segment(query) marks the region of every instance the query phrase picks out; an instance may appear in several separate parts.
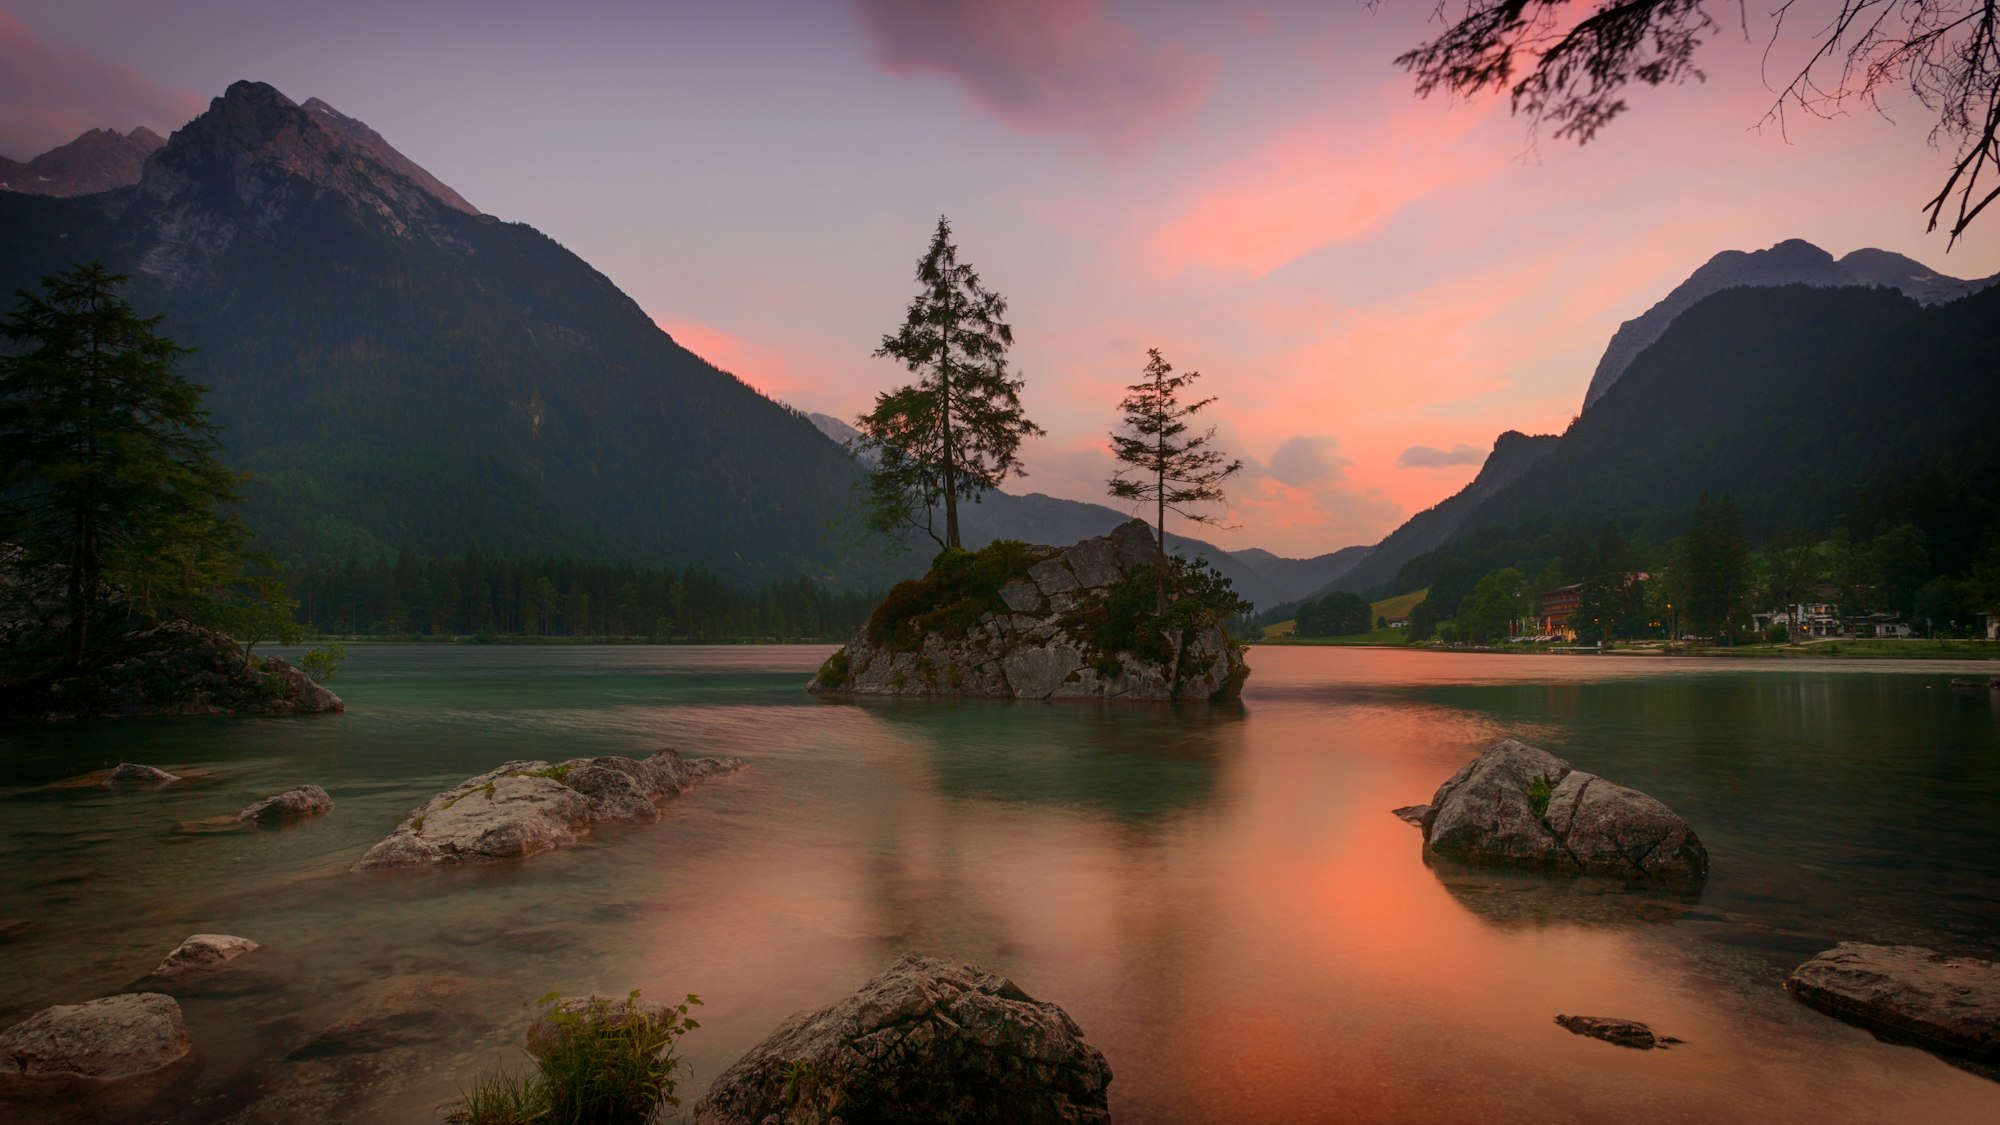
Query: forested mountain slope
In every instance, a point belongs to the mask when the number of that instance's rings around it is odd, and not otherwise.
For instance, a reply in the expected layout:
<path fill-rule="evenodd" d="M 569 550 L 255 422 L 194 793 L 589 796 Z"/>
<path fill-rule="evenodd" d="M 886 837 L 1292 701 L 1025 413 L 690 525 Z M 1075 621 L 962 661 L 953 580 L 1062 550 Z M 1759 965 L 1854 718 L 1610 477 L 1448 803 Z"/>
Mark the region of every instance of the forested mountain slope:
<path fill-rule="evenodd" d="M 889 573 L 878 552 L 842 545 L 824 526 L 847 506 L 858 469 L 804 419 L 682 349 L 608 279 L 534 228 L 483 215 L 363 126 L 314 101 L 300 107 L 266 84 L 238 83 L 148 160 L 139 185 L 66 200 L 0 192 L 0 292 L 33 286 L 39 276 L 92 257 L 134 277 L 128 296 L 139 309 L 164 314 L 163 332 L 198 350 L 183 370 L 205 385 L 232 464 L 255 472 L 246 515 L 269 548 L 293 559 L 396 547 L 433 555 L 460 551 L 469 543 L 512 555 L 560 555 L 672 565 L 702 564 L 742 581 L 806 574 L 878 585 Z"/>
<path fill-rule="evenodd" d="M 1692 307 L 1646 351 L 1600 401 L 1576 420 L 1548 455 L 1482 506 L 1473 525 L 1506 525 L 1534 519 L 1610 518 L 1657 536 L 1673 529 L 1702 492 L 1735 495 L 1753 535 L 1785 526 L 1821 528 L 1849 508 L 1865 485 L 1928 473 L 1990 488 L 2000 479 L 2000 435 L 1993 420 L 2000 401 L 2000 289 L 1928 308 L 1891 289 L 1793 287 L 1724 290 Z"/>

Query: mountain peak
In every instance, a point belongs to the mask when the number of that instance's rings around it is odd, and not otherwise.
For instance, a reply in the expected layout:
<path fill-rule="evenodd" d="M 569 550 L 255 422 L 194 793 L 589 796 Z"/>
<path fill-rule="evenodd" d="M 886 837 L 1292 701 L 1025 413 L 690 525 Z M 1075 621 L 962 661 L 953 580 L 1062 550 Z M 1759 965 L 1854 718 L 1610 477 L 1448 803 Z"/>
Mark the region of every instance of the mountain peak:
<path fill-rule="evenodd" d="M 188 199 L 202 189 L 223 191 L 272 219 L 298 197 L 332 191 L 348 199 L 358 210 L 379 215 L 398 235 L 426 222 L 440 208 L 475 215 L 480 213 L 460 195 L 400 153 L 360 121 L 343 115 L 315 97 L 302 106 L 268 83 L 236 81 L 202 114 L 174 134 L 147 168 L 143 182 L 147 192 L 166 202 Z"/>
<path fill-rule="evenodd" d="M 1798 284 L 1818 287 L 1867 286 L 1895 288 L 1923 304 L 1937 304 L 1961 298 L 2000 281 L 2000 276 L 1970 281 L 1940 275 L 1903 255 L 1871 248 L 1854 251 L 1837 261 L 1825 250 L 1802 239 L 1787 239 L 1767 249 L 1748 252 L 1729 250 L 1717 253 L 1648 311 L 1620 325 L 1600 360 L 1586 394 L 1585 410 L 1595 403 L 1623 373 L 1637 355 L 1657 340 L 1680 314 L 1707 296 L 1725 289 L 1744 287 L 1774 287 Z"/>
<path fill-rule="evenodd" d="M 24 164 L 0 159 L 0 189 L 32 194 L 65 197 L 94 194 L 138 183 L 145 160 L 165 142 L 156 133 L 142 126 L 122 135 L 109 128 L 87 130 L 72 141 L 42 154 Z"/>

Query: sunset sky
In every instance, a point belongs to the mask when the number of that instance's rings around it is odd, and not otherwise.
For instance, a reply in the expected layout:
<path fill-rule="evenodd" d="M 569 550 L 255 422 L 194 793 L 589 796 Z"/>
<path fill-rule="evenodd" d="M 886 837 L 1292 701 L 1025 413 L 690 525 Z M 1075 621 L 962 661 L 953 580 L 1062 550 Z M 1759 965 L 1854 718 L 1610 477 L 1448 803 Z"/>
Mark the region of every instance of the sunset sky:
<path fill-rule="evenodd" d="M 962 252 L 1010 302 L 1027 412 L 1050 432 L 1025 451 L 1030 477 L 1009 487 L 1101 502 L 1115 403 L 1156 345 L 1176 367 L 1201 369 L 1226 448 L 1246 459 L 1220 543 L 1305 556 L 1373 540 L 1468 481 L 1498 431 L 1554 432 L 1568 424 L 1609 335 L 1716 252 L 1805 238 L 1838 255 L 1866 245 L 1896 250 L 1961 278 L 2000 272 L 2000 217 L 1984 221 L 1950 253 L 1921 215 L 1947 164 L 1926 142 L 1930 119 L 1910 98 L 1833 122 L 1792 116 L 1787 136 L 1759 122 L 1819 22 L 1793 15 L 1794 37 L 1763 61 L 1768 19 L 1752 4 L 1747 42 L 1733 6 L 1703 60 L 1707 84 L 1633 93 L 1634 109 L 1588 148 L 1547 141 L 1530 153 L 1525 125 L 1501 104 L 1419 101 L 1392 58 L 1436 32 L 1429 1 L 1213 5 L 1042 0 L 541 4 L 519 2 L 0 0 L 0 155 L 24 160 L 93 126 L 175 128 L 236 79 L 266 80 L 300 102 L 313 95 L 362 120 L 487 213 L 537 226 L 607 274 L 683 344 L 785 403 L 851 418 L 903 372 L 870 354 L 913 292 L 912 269 L 939 212 L 955 222 Z"/>

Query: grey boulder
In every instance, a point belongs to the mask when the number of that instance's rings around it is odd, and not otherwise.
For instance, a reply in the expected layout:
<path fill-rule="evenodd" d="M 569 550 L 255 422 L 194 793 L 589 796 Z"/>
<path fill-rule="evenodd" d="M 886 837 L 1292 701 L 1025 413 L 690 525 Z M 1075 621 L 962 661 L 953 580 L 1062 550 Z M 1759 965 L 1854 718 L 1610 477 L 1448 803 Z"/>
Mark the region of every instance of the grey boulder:
<path fill-rule="evenodd" d="M 159 1070 L 189 1055 L 191 1045 L 179 1005 L 171 997 L 156 993 L 125 993 L 76 1005 L 54 1005 L 0 1034 L 0 1074 L 31 1078 L 66 1076 L 105 1081 L 131 1077 Z"/>
<path fill-rule="evenodd" d="M 165 957 L 151 975 L 156 978 L 176 978 L 223 968 L 238 958 L 259 948 L 260 944 L 253 940 L 232 935 L 196 934 L 188 938 Z"/>
<path fill-rule="evenodd" d="M 1708 874 L 1708 854 L 1689 824 L 1652 797 L 1571 767 L 1567 762 L 1535 747 L 1510 739 L 1496 744 L 1444 783 L 1420 815 L 1426 856 L 1473 865 L 1486 864 L 1606 877 L 1685 890 L 1700 889 Z"/>
<path fill-rule="evenodd" d="M 1971 957 L 1949 957 L 1927 948 L 1844 942 L 1797 967 L 1784 983 L 1789 993 L 1810 1006 L 1890 1040 L 2000 1068 L 2000 963 Z"/>
<path fill-rule="evenodd" d="M 104 784 L 113 787 L 141 787 L 163 785 L 180 780 L 179 776 L 155 767 L 132 763 L 121 763 L 111 771 Z"/>
<path fill-rule="evenodd" d="M 743 763 L 734 758 L 685 759 L 669 748 L 642 760 L 613 756 L 571 760 L 555 765 L 539 760 L 510 762 L 437 795 L 413 812 L 391 835 L 371 848 L 354 867 L 358 870 L 520 859 L 573 842 L 598 823 L 617 821 L 649 822 L 660 818 L 659 803 L 683 793 L 702 781 L 741 770 Z"/>
<path fill-rule="evenodd" d="M 249 806 L 236 815 L 236 821 L 261 827 L 275 827 L 308 817 L 325 814 L 333 809 L 334 801 L 324 789 L 315 785 L 302 785 L 282 793 L 265 798 Z"/>
<path fill-rule="evenodd" d="M 905 958 L 849 996 L 816 1012 L 796 1014 L 720 1076 L 694 1108 L 697 1125 L 757 1125 L 780 1120 L 791 1125 L 831 1125 L 834 1121 L 910 1125 L 940 1121 L 1010 1123 L 1108 1123 L 1108 1087 L 1112 1074 L 1101 1052 L 1081 1041 L 1082 1031 L 1059 1006 L 1034 1000 L 1007 979 L 969 965 L 913 956 Z"/>

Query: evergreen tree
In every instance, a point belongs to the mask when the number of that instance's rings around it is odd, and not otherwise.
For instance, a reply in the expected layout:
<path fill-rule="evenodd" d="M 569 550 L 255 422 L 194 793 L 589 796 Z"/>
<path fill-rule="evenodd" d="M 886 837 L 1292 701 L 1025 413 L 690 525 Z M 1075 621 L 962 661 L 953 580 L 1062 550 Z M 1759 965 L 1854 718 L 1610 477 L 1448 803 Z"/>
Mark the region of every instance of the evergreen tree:
<path fill-rule="evenodd" d="M 1201 376 L 1198 370 L 1176 375 L 1157 348 L 1149 349 L 1144 381 L 1127 386 L 1128 394 L 1120 404 L 1125 432 L 1111 434 L 1114 455 L 1122 464 L 1108 483 L 1110 494 L 1119 499 L 1149 503 L 1155 507 L 1157 546 L 1164 556 L 1164 517 L 1169 511 L 1197 523 L 1220 525 L 1218 515 L 1191 509 L 1192 505 L 1223 501 L 1222 481 L 1242 468 L 1241 460 L 1226 460 L 1221 452 L 1210 447 L 1215 435 L 1215 427 L 1189 437 L 1190 418 L 1216 400 L 1212 397 L 1182 404 L 1179 394 Z"/>
<path fill-rule="evenodd" d="M 1018 453 L 1021 440 L 1044 432 L 1025 417 L 1018 398 L 1023 381 L 1009 378 L 1005 355 L 1013 340 L 1005 298 L 984 288 L 971 264 L 960 262 L 948 220 L 940 216 L 931 244 L 915 269 L 920 288 L 896 334 L 886 335 L 874 355 L 900 360 L 920 381 L 879 395 L 874 410 L 858 419 L 862 448 L 877 461 L 870 478 L 870 524 L 885 533 L 915 525 L 945 548 L 961 548 L 957 505 L 960 498 L 976 498 L 1012 474 L 1021 475 Z M 937 535 L 932 519 L 941 505 L 945 520 L 944 536 Z"/>
<path fill-rule="evenodd" d="M 1695 505 L 1686 546 L 1686 595 L 1688 619 L 1699 633 L 1717 637 L 1735 625 L 1747 588 L 1747 559 L 1741 515 L 1733 497 L 1726 495 L 1718 500 L 1703 492 Z"/>
<path fill-rule="evenodd" d="M 93 261 L 42 279 L 42 292 L 22 292 L 0 331 L 16 351 L 0 359 L 0 536 L 20 544 L 23 575 L 59 575 L 65 630 L 62 664 L 72 669 L 84 663 L 93 640 L 92 625 L 112 613 L 142 620 L 187 619 L 214 626 L 249 641 L 289 630 L 290 610 L 274 578 L 245 575 L 247 532 L 232 512 L 241 478 L 218 461 L 219 435 L 201 405 L 203 391 L 174 370 L 189 351 L 157 332 L 161 317 L 141 317 L 117 292 L 127 278 Z"/>

